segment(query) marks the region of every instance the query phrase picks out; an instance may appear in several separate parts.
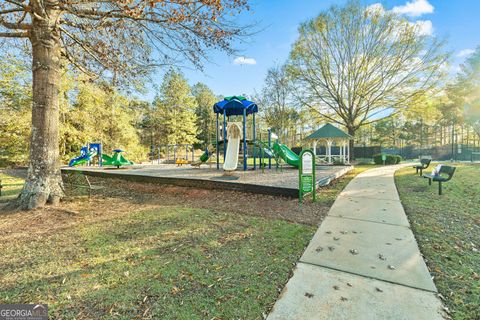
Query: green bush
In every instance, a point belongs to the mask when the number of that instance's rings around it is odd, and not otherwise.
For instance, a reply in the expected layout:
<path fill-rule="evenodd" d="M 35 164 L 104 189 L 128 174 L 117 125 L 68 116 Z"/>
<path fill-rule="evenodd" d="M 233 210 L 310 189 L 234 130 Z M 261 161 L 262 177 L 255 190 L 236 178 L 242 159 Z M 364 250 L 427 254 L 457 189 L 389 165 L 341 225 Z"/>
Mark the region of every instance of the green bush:
<path fill-rule="evenodd" d="M 399 160 L 396 155 L 386 154 L 386 159 L 385 164 L 389 165 L 399 163 L 401 159 L 401 156 Z M 377 164 L 383 164 L 382 155 L 383 154 L 377 154 L 373 156 L 374 163 Z"/>
<path fill-rule="evenodd" d="M 402 156 L 398 155 L 396 155 L 396 164 L 399 164 L 402 160 L 403 162 L 403 160 Z"/>

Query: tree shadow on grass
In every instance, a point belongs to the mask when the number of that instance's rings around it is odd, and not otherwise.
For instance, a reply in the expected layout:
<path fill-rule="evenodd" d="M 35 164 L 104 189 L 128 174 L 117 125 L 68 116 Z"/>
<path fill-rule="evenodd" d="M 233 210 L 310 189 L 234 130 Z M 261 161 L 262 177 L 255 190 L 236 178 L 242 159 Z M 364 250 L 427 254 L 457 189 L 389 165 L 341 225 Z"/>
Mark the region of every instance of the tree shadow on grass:
<path fill-rule="evenodd" d="M 251 318 L 265 312 L 274 301 L 277 293 L 276 288 L 287 280 L 293 262 L 298 258 L 311 235 L 305 232 L 305 227 L 279 222 L 269 222 L 250 217 L 237 217 L 225 214 L 219 215 L 207 210 L 160 208 L 123 215 L 112 220 L 93 220 L 45 238 L 39 243 L 26 243 L 21 247 L 15 247 L 16 252 L 38 250 L 19 264 L 3 265 L 2 272 L 7 275 L 13 272 L 25 275 L 17 278 L 16 283 L 3 283 L 1 298 L 4 302 L 44 302 L 49 303 L 52 317 L 85 319 L 100 318 L 144 318 L 150 316 L 154 318 L 211 318 L 217 316 L 228 318 Z"/>

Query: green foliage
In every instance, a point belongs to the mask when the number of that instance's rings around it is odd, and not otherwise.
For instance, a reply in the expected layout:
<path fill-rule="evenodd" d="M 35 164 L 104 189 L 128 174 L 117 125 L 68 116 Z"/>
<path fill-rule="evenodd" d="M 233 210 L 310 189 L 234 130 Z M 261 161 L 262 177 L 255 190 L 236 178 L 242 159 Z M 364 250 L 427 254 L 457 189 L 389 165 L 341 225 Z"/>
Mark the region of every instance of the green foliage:
<path fill-rule="evenodd" d="M 206 85 L 199 83 L 191 89 L 183 75 L 172 69 L 166 74 L 159 93 L 153 105 L 128 96 L 117 88 L 105 82 L 96 82 L 84 76 L 65 70 L 62 75 L 59 106 L 60 110 L 60 151 L 64 163 L 78 154 L 80 148 L 88 143 L 101 142 L 105 153 L 109 154 L 116 148 L 125 150 L 127 159 L 137 162 L 145 160 L 150 144 L 175 144 L 210 143 L 215 132 L 214 114 L 211 109 L 217 98 Z M 28 66 L 25 62 L 8 57 L 0 62 L 0 124 L 0 165 L 19 164 L 26 164 L 28 160 L 31 114 L 31 83 Z"/>
<path fill-rule="evenodd" d="M 31 113 L 30 109 L 31 105 L 31 89 L 28 66 L 20 61 L 10 56 L 0 59 L 0 166 L 8 165 L 18 163 L 26 163 L 28 155 L 30 131 Z"/>
<path fill-rule="evenodd" d="M 386 157 L 385 164 L 388 165 L 396 164 L 400 162 L 401 161 L 401 157 L 396 155 L 388 154 L 377 154 L 373 156 L 373 160 L 375 164 L 379 165 L 383 165 L 382 155 L 385 155 Z"/>
<path fill-rule="evenodd" d="M 217 102 L 217 98 L 210 88 L 206 85 L 202 83 L 196 83 L 192 88 L 192 93 L 196 99 L 197 105 L 195 112 L 197 119 L 196 123 L 198 130 L 197 138 L 198 142 L 204 145 L 210 145 L 215 138 L 215 115 L 213 111 L 213 105 Z"/>
<path fill-rule="evenodd" d="M 191 89 L 187 81 L 182 74 L 171 68 L 165 75 L 160 90 L 159 94 L 155 99 L 150 117 L 156 124 L 157 143 L 166 144 L 192 144 L 197 142 L 197 129 L 196 124 L 197 118 L 195 112 L 197 105 L 197 100 L 192 94 Z"/>
<path fill-rule="evenodd" d="M 121 149 L 126 151 L 126 156 L 133 161 L 137 162 L 145 159 L 146 148 L 140 145 L 139 133 L 135 127 L 136 111 L 130 108 L 130 101 L 116 89 L 106 84 L 96 84 L 81 78 L 76 87 L 77 92 L 78 92 L 68 113 L 65 117 L 65 124 L 62 129 L 64 140 L 69 141 L 66 158 L 70 157 L 79 150 L 82 145 L 91 142 L 102 142 L 104 153 L 111 153 L 113 149 Z"/>
<path fill-rule="evenodd" d="M 457 98 L 457 102 L 463 109 L 465 120 L 472 125 L 480 138 L 480 45 L 470 57 L 466 61 L 462 66 L 456 82 L 450 92 L 453 96 Z"/>
<path fill-rule="evenodd" d="M 137 106 L 135 101 L 128 98 L 118 90 L 104 83 L 95 83 L 84 77 L 80 77 L 66 70 L 62 75 L 59 106 L 60 110 L 60 150 L 62 157 L 62 161 L 66 162 L 73 156 L 77 155 L 80 148 L 90 142 L 102 142 L 105 153 L 110 153 L 114 148 L 125 149 L 128 158 L 136 162 L 144 160 L 146 153 L 146 148 L 140 144 L 140 138 L 139 123 L 143 109 Z M 31 80 L 27 62 L 7 57 L 0 62 L 0 165 L 26 164 L 28 160 L 31 119 Z"/>
<path fill-rule="evenodd" d="M 381 146 L 388 147 L 395 146 L 397 141 L 400 137 L 402 131 L 401 128 L 401 122 L 398 117 L 392 116 L 393 117 L 386 118 L 379 121 L 374 124 L 375 136 L 371 141 Z"/>

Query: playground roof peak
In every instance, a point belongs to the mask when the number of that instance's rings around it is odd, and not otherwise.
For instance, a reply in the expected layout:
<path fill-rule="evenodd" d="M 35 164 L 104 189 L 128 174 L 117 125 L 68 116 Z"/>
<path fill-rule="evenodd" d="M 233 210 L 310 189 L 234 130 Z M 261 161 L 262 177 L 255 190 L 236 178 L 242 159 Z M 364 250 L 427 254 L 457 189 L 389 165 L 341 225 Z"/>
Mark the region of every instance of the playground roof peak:
<path fill-rule="evenodd" d="M 248 100 L 242 96 L 229 96 L 214 104 L 213 108 L 214 112 L 218 114 L 222 114 L 225 112 L 226 116 L 239 115 L 243 115 L 245 109 L 247 115 L 252 114 L 258 112 L 258 108 L 257 104 L 253 102 Z"/>
<path fill-rule="evenodd" d="M 313 133 L 306 137 L 305 139 L 315 139 L 313 140 L 322 139 L 352 139 L 353 137 L 340 129 L 329 123 L 326 123 L 321 127 Z"/>

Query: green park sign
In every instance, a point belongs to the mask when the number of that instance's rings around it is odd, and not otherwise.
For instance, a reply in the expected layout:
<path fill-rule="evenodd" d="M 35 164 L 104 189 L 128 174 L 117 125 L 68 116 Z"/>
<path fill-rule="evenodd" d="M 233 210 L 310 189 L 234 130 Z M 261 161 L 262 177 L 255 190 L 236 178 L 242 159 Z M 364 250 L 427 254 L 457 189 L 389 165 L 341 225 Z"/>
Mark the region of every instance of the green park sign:
<path fill-rule="evenodd" d="M 315 156 L 312 150 L 308 149 L 304 150 L 300 153 L 299 174 L 299 200 L 301 204 L 304 194 L 312 193 L 312 197 L 314 202 L 316 201 L 316 190 L 315 167 Z"/>

